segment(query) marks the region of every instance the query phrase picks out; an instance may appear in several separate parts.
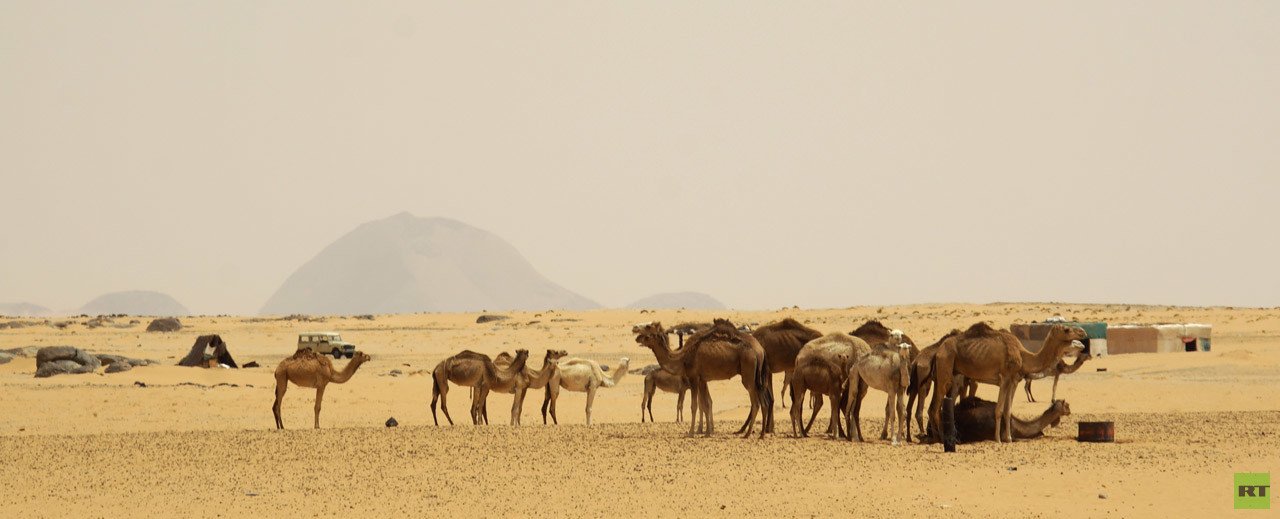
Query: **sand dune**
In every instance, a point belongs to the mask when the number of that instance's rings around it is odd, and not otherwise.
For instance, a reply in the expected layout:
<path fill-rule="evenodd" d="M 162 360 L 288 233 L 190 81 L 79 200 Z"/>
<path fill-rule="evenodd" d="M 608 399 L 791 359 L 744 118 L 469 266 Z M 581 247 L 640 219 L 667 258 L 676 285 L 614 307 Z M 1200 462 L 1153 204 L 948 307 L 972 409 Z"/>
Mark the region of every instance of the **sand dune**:
<path fill-rule="evenodd" d="M 146 334 L 140 325 L 131 329 L 36 326 L 0 331 L 0 348 L 61 344 L 176 363 L 199 333 L 221 333 L 240 363 L 256 360 L 264 367 L 232 371 L 147 365 L 124 373 L 32 378 L 34 360 L 22 357 L 0 367 L 0 444 L 0 478 L 13 483 L 0 498 L 0 516 L 252 516 L 410 513 L 525 516 L 836 515 L 901 516 L 937 512 L 950 516 L 1118 514 L 1125 516 L 1222 515 L 1231 510 L 1230 483 L 1233 471 L 1268 471 L 1278 466 L 1280 409 L 1273 395 L 1280 379 L 1280 310 L 1099 305 L 1010 304 L 1006 305 L 938 305 L 764 312 L 614 311 L 515 313 L 506 321 L 476 325 L 474 313 L 379 316 L 374 321 L 332 318 L 320 323 L 191 317 L 182 333 Z M 728 434 L 746 417 L 747 399 L 738 380 L 712 384 L 720 433 L 711 438 L 686 438 L 681 424 L 638 424 L 642 377 L 631 376 L 596 396 L 593 428 L 584 427 L 582 394 L 561 392 L 558 426 L 541 426 L 539 394 L 526 399 L 522 427 L 431 426 L 429 377 L 387 375 L 430 368 L 443 357 L 464 348 L 490 353 L 524 347 L 537 359 L 545 348 L 559 348 L 612 365 L 627 355 L 635 368 L 654 360 L 628 333 L 634 321 L 674 322 L 722 316 L 761 324 L 790 314 L 823 331 L 847 331 L 872 316 L 930 342 L 947 330 L 985 319 L 1002 326 L 1054 314 L 1114 321 L 1198 321 L 1216 325 L 1212 353 L 1115 355 L 1091 361 L 1058 387 L 1075 414 L 1043 439 L 1007 445 L 965 445 L 957 455 L 943 455 L 940 447 L 791 439 L 784 411 L 778 408 L 779 435 L 761 440 L 741 440 Z M 319 431 L 310 429 L 313 391 L 291 387 L 284 404 L 285 431 L 274 431 L 271 409 L 274 364 L 292 351 L 298 331 L 336 330 L 374 356 L 349 383 L 328 387 Z M 1076 420 L 1115 420 L 1117 444 L 1082 444 L 1074 441 Z M 1051 382 L 1034 385 L 1042 403 L 1027 403 L 1019 391 L 1014 412 L 1025 417 L 1045 409 Z M 864 430 L 878 430 L 885 398 L 873 392 L 864 406 Z M 495 394 L 488 403 L 494 424 L 505 423 L 512 397 Z M 659 394 L 653 407 L 659 420 L 673 420 L 675 395 Z M 451 392 L 450 410 L 466 422 L 466 390 Z M 387 430 L 381 424 L 393 415 L 403 426 Z"/>

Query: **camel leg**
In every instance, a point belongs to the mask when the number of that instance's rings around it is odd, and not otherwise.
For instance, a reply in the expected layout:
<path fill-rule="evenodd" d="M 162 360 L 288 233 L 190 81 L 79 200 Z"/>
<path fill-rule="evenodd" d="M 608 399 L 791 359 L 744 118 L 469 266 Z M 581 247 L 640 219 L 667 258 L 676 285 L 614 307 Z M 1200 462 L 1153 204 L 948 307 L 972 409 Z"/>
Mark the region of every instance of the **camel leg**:
<path fill-rule="evenodd" d="M 592 408 L 597 386 L 594 382 L 588 384 L 586 406 L 585 412 L 586 418 L 586 423 L 589 427 L 591 424 L 591 418 Z"/>
<path fill-rule="evenodd" d="M 814 391 L 814 397 L 811 401 L 813 408 L 810 418 L 804 428 L 804 435 L 808 436 L 810 430 L 815 420 L 818 413 L 823 406 L 823 401 L 820 394 Z M 793 401 L 793 406 L 802 405 Z M 802 393 L 801 397 L 803 397 Z"/>
<path fill-rule="evenodd" d="M 512 393 L 511 400 L 511 425 L 520 425 L 520 417 L 521 411 L 525 409 L 525 392 L 527 388 L 521 387 L 517 387 L 515 392 Z"/>
<path fill-rule="evenodd" d="M 943 434 L 941 419 L 941 415 L 942 399 L 947 395 L 951 379 L 950 369 L 953 367 L 948 363 L 943 370 L 943 364 L 937 362 L 938 368 L 934 370 L 934 375 L 932 396 L 929 407 L 929 426 L 932 431 L 927 431 L 932 439 L 936 441 L 941 441 Z"/>
<path fill-rule="evenodd" d="M 645 411 L 652 398 L 654 389 L 654 383 L 652 377 L 646 377 L 644 385 L 644 391 L 642 395 L 641 407 L 641 412 L 642 424 L 646 421 Z"/>
<path fill-rule="evenodd" d="M 287 390 L 287 386 L 288 382 L 286 377 L 277 377 L 277 381 L 275 393 L 275 400 L 272 408 L 276 424 L 278 429 L 283 429 L 281 414 L 281 410 L 282 400 Z"/>
<path fill-rule="evenodd" d="M 893 444 L 898 445 L 904 435 L 904 431 L 907 425 L 908 419 L 905 413 L 905 407 L 904 403 L 905 397 L 905 392 L 901 391 L 897 391 L 894 395 L 896 415 L 895 420 L 895 424 L 896 428 L 894 436 Z"/>
<path fill-rule="evenodd" d="M 701 401 L 698 383 L 696 380 L 690 379 L 691 401 L 691 413 L 692 417 L 688 436 L 693 436 L 698 433 L 702 432 L 702 426 L 698 416 L 701 416 Z"/>
<path fill-rule="evenodd" d="M 802 437 L 808 434 L 803 422 L 803 407 L 804 389 L 801 385 L 795 384 L 790 384 L 792 404 L 790 414 L 793 430 L 793 436 L 797 438 Z"/>
<path fill-rule="evenodd" d="M 1013 429 L 1012 424 L 1012 403 L 1016 394 L 1017 384 L 1018 380 L 1016 378 L 1008 382 L 1008 387 L 1006 391 L 1007 395 L 1006 399 L 1007 403 L 1004 413 L 1004 424 L 1002 430 L 1006 442 L 1013 443 L 1013 438 L 1012 433 Z"/>
<path fill-rule="evenodd" d="M 679 423 L 683 421 L 683 413 L 685 397 L 686 393 L 686 389 L 682 388 L 678 393 L 677 413 L 676 418 L 676 422 Z M 650 419 L 652 420 L 651 408 L 650 410 Z"/>
<path fill-rule="evenodd" d="M 1032 384 L 1032 379 L 1028 377 L 1025 381 L 1024 386 L 1025 391 L 1028 402 L 1032 402 L 1032 403 L 1036 402 L 1032 394 L 1031 386 Z"/>
<path fill-rule="evenodd" d="M 886 397 L 885 414 L 884 426 L 882 431 L 881 440 L 885 440 L 889 439 L 890 428 L 894 422 L 894 410 L 896 402 L 894 400 L 892 393 L 888 393 Z M 897 445 L 898 441 L 896 434 L 892 440 L 893 445 Z"/>
<path fill-rule="evenodd" d="M 438 382 L 439 395 L 440 401 L 440 408 L 445 416 L 450 426 L 455 425 L 452 421 L 451 417 L 447 408 L 447 400 L 448 386 L 447 382 Z M 433 419 L 434 417 L 434 405 L 435 401 L 433 396 Z"/>
<path fill-rule="evenodd" d="M 556 411 L 557 409 L 558 395 L 560 391 L 559 384 L 552 390 L 549 411 L 551 417 L 554 424 L 558 425 L 558 419 Z"/>
<path fill-rule="evenodd" d="M 1052 385 L 1051 402 L 1056 400 L 1056 387 L 1057 387 L 1060 374 L 1055 373 L 1053 387 Z M 1030 380 L 1028 380 L 1028 385 L 1029 387 Z"/>
<path fill-rule="evenodd" d="M 316 396 L 314 406 L 314 429 L 320 429 L 319 418 L 322 405 L 323 395 L 327 384 L 318 384 L 316 391 Z"/>
<path fill-rule="evenodd" d="M 714 431 L 714 419 L 713 414 L 712 399 L 709 392 L 707 380 L 701 380 L 699 384 L 700 387 L 702 412 L 706 423 L 706 429 L 704 435 L 708 437 L 712 435 Z"/>
<path fill-rule="evenodd" d="M 793 370 L 788 370 L 783 372 L 782 386 L 779 394 L 781 402 L 781 407 L 785 409 L 787 407 L 786 398 L 788 395 L 788 389 L 791 383 L 791 381 Z"/>
<path fill-rule="evenodd" d="M 742 376 L 744 388 L 747 390 L 750 402 L 750 410 L 742 431 L 740 431 L 744 438 L 749 437 L 754 430 L 754 423 L 758 412 L 762 410 L 762 403 L 760 397 L 760 392 L 756 390 L 755 381 L 749 376 Z M 762 420 L 762 433 L 765 426 Z"/>

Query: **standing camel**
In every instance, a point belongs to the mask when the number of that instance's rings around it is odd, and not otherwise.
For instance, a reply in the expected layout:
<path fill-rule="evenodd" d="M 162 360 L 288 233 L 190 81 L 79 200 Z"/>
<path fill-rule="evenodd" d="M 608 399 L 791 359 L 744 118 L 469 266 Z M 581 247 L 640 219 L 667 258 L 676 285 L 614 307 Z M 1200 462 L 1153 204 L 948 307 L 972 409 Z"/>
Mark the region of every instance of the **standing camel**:
<path fill-rule="evenodd" d="M 342 384 L 348 381 L 362 364 L 370 360 L 370 356 L 362 352 L 356 352 L 354 356 L 340 372 L 335 372 L 332 362 L 327 358 L 309 349 L 298 350 L 291 356 L 281 361 L 274 373 L 276 381 L 275 398 L 272 408 L 277 428 L 283 429 L 281 414 L 281 403 L 290 382 L 300 387 L 316 389 L 314 408 L 314 428 L 320 429 L 319 419 L 325 387 L 330 383 Z"/>
<path fill-rule="evenodd" d="M 771 370 L 769 385 L 772 389 L 772 373 L 783 372 L 782 407 L 786 407 L 785 392 L 791 379 L 794 368 L 796 356 L 802 347 L 807 343 L 822 336 L 821 332 L 805 326 L 792 318 L 788 317 L 780 321 L 757 328 L 751 334 L 764 349 Z"/>
<path fill-rule="evenodd" d="M 547 349 L 542 367 L 539 371 L 527 366 L 518 376 L 519 380 L 515 383 L 503 388 L 490 388 L 491 390 L 506 389 L 498 392 L 510 394 L 516 399 L 513 404 L 517 408 L 515 425 L 520 425 L 522 416 L 523 403 L 528 389 L 543 389 L 556 372 L 558 360 L 568 355 L 567 350 L 557 350 Z M 505 370 L 513 361 L 512 355 L 506 352 L 501 352 L 492 360 L 499 370 Z M 487 401 L 481 403 L 481 415 L 484 423 L 488 425 L 487 406 Z M 472 391 L 473 401 L 477 396 L 477 389 L 473 386 Z"/>
<path fill-rule="evenodd" d="M 447 396 L 450 382 L 459 385 L 477 388 L 483 387 L 487 398 L 487 392 L 490 387 L 506 387 L 516 381 L 525 367 L 529 350 L 519 349 L 511 365 L 504 370 L 499 370 L 495 363 L 486 355 L 466 350 L 443 360 L 432 370 L 433 392 L 431 403 L 434 424 L 438 425 L 436 410 L 437 399 L 450 425 L 454 425 L 447 408 Z M 478 394 L 472 398 L 471 416 L 474 425 L 479 425 L 483 419 L 483 398 L 477 398 Z M 518 423 L 518 414 L 517 402 L 513 402 L 512 415 L 512 424 Z"/>
<path fill-rule="evenodd" d="M 769 367 L 764 349 L 754 337 L 740 331 L 728 320 L 716 318 L 711 328 L 697 332 L 686 340 L 684 346 L 675 352 L 671 350 L 666 332 L 658 322 L 633 326 L 637 343 L 652 350 L 660 365 L 688 379 L 692 392 L 692 412 L 689 435 L 702 432 L 709 437 L 714 431 L 714 418 L 712 414 L 712 401 L 706 385 L 709 381 L 730 379 L 741 375 L 743 387 L 747 390 L 751 406 L 743 437 L 749 437 L 754 430 L 754 421 L 759 412 L 763 417 L 761 437 L 772 427 L 772 392 L 768 386 Z M 699 430 L 699 415 L 705 423 L 705 429 Z"/>
<path fill-rule="evenodd" d="M 573 358 L 560 360 L 554 373 L 546 384 L 546 388 L 542 410 L 545 425 L 548 410 L 554 423 L 559 424 L 556 415 L 556 402 L 561 388 L 571 391 L 587 393 L 586 408 L 586 424 L 591 426 L 592 411 L 596 390 L 601 387 L 615 387 L 627 373 L 629 358 L 623 357 L 611 377 L 607 377 L 598 362 L 589 359 Z"/>
<path fill-rule="evenodd" d="M 910 416 L 914 408 L 915 421 L 923 434 L 926 430 L 923 419 L 925 403 L 925 398 L 929 397 L 933 376 L 933 359 L 938 349 L 945 340 L 961 334 L 961 330 L 953 329 L 936 342 L 920 350 L 911 363 L 910 380 L 908 391 L 907 413 L 908 417 L 906 437 L 908 442 L 912 441 Z M 977 382 L 967 381 L 971 394 L 976 391 Z"/>
<path fill-rule="evenodd" d="M 1017 384 L 1026 374 L 1042 371 L 1059 362 L 1067 353 L 1073 353 L 1072 342 L 1086 338 L 1083 328 L 1054 325 L 1050 330 L 1041 350 L 1036 353 L 1029 352 L 1013 334 L 1006 330 L 996 330 L 980 321 L 960 335 L 944 340 L 935 355 L 934 388 L 930 408 L 930 421 L 936 433 L 941 434 L 940 410 L 943 398 L 949 397 L 954 375 L 962 375 L 967 379 L 997 385 L 999 389 L 994 430 L 996 442 L 1012 442 L 1011 417 L 1011 405 Z"/>
<path fill-rule="evenodd" d="M 1052 375 L 1053 379 L 1053 387 L 1051 397 L 1051 401 L 1056 399 L 1056 389 L 1060 375 L 1073 373 L 1079 370 L 1083 363 L 1091 358 L 1090 354 L 1081 352 L 1072 364 L 1068 365 L 1064 361 L 1060 361 L 1048 370 L 1041 372 L 1027 374 L 1024 387 L 1027 398 L 1029 402 L 1035 402 L 1031 389 L 1031 384 L 1033 380 L 1037 380 Z M 1084 344 L 1077 344 L 1083 350 Z"/>
<path fill-rule="evenodd" d="M 854 337 L 860 338 L 870 346 L 889 344 L 896 346 L 904 342 L 910 346 L 907 358 L 914 359 L 919 351 L 916 347 L 914 341 L 902 331 L 889 328 L 877 320 L 869 320 L 848 334 Z M 841 391 L 838 393 L 840 401 L 833 399 L 831 412 L 836 415 L 832 421 L 836 426 L 836 433 L 843 437 L 843 432 L 839 431 L 840 423 L 838 413 L 843 412 L 845 408 L 844 398 L 847 392 Z M 822 406 L 822 395 L 815 392 L 814 397 L 812 414 L 805 428 L 806 432 L 810 428 Z M 855 411 L 860 411 L 860 402 L 856 402 Z M 829 429 L 826 434 L 833 434 Z"/>
<path fill-rule="evenodd" d="M 809 425 L 803 423 L 803 401 L 807 391 L 813 391 L 819 399 L 823 395 L 830 396 L 833 407 L 827 435 L 840 435 L 840 426 L 837 422 L 839 415 L 837 403 L 840 399 L 838 395 L 847 381 L 850 368 L 856 360 L 870 353 L 872 347 L 860 338 L 837 332 L 819 338 L 806 344 L 797 355 L 790 388 L 792 404 L 790 413 L 794 436 L 799 437 L 808 436 Z"/>
<path fill-rule="evenodd" d="M 869 387 L 888 393 L 884 425 L 880 439 L 887 439 L 891 425 L 895 429 L 891 443 L 896 446 L 903 435 L 907 420 L 904 410 L 905 393 L 910 381 L 910 366 L 909 353 L 912 345 L 902 342 L 897 345 L 883 344 L 875 346 L 869 354 L 854 362 L 849 371 L 847 403 L 845 412 L 848 420 L 847 430 L 849 434 L 849 440 L 853 441 L 856 432 L 857 441 L 864 441 L 860 426 L 860 405 Z"/>
<path fill-rule="evenodd" d="M 644 392 L 642 396 L 641 409 L 642 424 L 645 422 L 645 411 L 648 410 L 648 421 L 655 421 L 652 414 L 652 400 L 657 389 L 671 393 L 678 393 L 676 423 L 682 423 L 685 395 L 689 387 L 688 379 L 656 364 L 645 367 L 642 371 L 645 377 L 644 382 Z"/>

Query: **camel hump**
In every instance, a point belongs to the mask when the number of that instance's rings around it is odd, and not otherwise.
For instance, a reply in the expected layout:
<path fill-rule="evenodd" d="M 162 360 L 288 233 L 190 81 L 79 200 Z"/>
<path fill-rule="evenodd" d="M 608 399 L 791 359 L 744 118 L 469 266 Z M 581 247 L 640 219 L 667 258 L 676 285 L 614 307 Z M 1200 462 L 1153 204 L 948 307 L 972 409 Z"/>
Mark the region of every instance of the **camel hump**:
<path fill-rule="evenodd" d="M 318 354 L 310 349 L 299 349 L 289 358 L 294 359 L 317 358 Z"/>
<path fill-rule="evenodd" d="M 850 334 L 859 336 L 866 335 L 873 335 L 878 336 L 890 334 L 891 330 L 879 321 L 872 319 L 874 320 L 869 320 L 860 326 Z"/>
<path fill-rule="evenodd" d="M 471 359 L 478 360 L 491 361 L 490 356 L 470 350 L 464 350 L 452 356 L 456 359 Z"/>
<path fill-rule="evenodd" d="M 999 335 L 998 331 L 985 322 L 978 322 L 969 327 L 963 334 L 964 338 L 981 338 L 994 337 Z"/>

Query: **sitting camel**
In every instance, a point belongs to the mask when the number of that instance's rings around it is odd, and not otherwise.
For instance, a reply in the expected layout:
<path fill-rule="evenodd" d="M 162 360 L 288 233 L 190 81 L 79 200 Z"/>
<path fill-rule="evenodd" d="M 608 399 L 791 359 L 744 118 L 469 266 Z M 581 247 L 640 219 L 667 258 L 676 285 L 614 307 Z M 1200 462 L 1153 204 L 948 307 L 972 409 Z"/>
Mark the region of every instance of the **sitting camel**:
<path fill-rule="evenodd" d="M 556 414 L 556 402 L 561 388 L 571 391 L 587 393 L 586 410 L 586 424 L 591 426 L 592 409 L 596 391 L 599 387 L 615 387 L 628 372 L 629 358 L 623 357 L 611 377 L 606 377 L 599 363 L 593 360 L 576 358 L 562 359 L 558 362 L 556 371 L 547 383 L 542 409 L 544 424 L 549 410 L 553 423 L 559 424 Z"/>
<path fill-rule="evenodd" d="M 955 407 L 955 416 L 959 442 L 964 443 L 983 441 L 991 441 L 994 437 L 993 426 L 995 422 L 996 403 L 973 397 L 966 397 L 958 402 Z M 1037 418 L 1030 421 L 1012 417 L 1012 430 L 1014 439 L 1030 439 L 1042 436 L 1044 430 L 1050 426 L 1058 426 L 1062 417 L 1070 415 L 1070 407 L 1065 400 L 1054 400 L 1049 408 Z"/>
<path fill-rule="evenodd" d="M 857 441 L 864 441 L 860 426 L 860 404 L 870 387 L 887 393 L 884 426 L 880 437 L 882 441 L 888 438 L 891 423 L 894 429 L 892 444 L 897 446 L 904 433 L 907 419 L 904 410 L 905 393 L 909 384 L 910 355 L 911 345 L 901 341 L 898 345 L 882 344 L 873 347 L 869 354 L 852 363 L 848 373 L 846 413 L 848 423 L 847 428 L 849 440 L 853 441 L 856 432 Z"/>
<path fill-rule="evenodd" d="M 790 388 L 792 404 L 790 415 L 793 427 L 793 434 L 797 437 L 808 436 L 808 427 L 802 422 L 803 401 L 806 391 L 813 391 L 817 396 L 828 395 L 833 403 L 833 410 L 827 435 L 840 435 L 840 426 L 837 422 L 839 415 L 837 408 L 843 386 L 847 382 L 850 368 L 855 362 L 870 353 L 871 347 L 862 339 L 838 332 L 829 334 L 806 344 L 797 355 Z"/>
<path fill-rule="evenodd" d="M 1025 384 L 1024 389 L 1029 402 L 1036 402 L 1031 391 L 1031 385 L 1032 381 L 1047 377 L 1051 375 L 1054 381 L 1051 397 L 1051 401 L 1056 399 L 1056 389 L 1060 375 L 1073 373 L 1079 370 L 1083 363 L 1092 357 L 1088 354 L 1082 352 L 1076 356 L 1074 363 L 1067 365 L 1064 361 L 1060 361 L 1048 370 L 1040 372 L 1027 374 L 1025 378 Z M 1080 347 L 1083 351 L 1084 345 L 1078 341 L 1074 341 L 1073 346 Z"/>
<path fill-rule="evenodd" d="M 433 421 L 437 426 L 436 405 L 438 399 L 449 424 L 454 425 L 447 409 L 447 398 L 449 383 L 483 389 L 485 398 L 490 388 L 501 387 L 508 387 L 516 382 L 523 371 L 528 357 L 528 350 L 519 349 L 510 366 L 501 371 L 487 355 L 467 350 L 442 360 L 433 370 L 433 394 L 431 404 Z M 472 400 L 471 416 L 474 426 L 483 422 L 483 398 L 478 398 L 476 394 Z M 513 402 L 512 415 L 512 424 L 518 423 L 518 413 L 517 402 Z"/>
<path fill-rule="evenodd" d="M 362 364 L 370 360 L 370 356 L 362 352 L 356 352 L 353 357 L 340 372 L 335 372 L 332 362 L 326 357 L 318 354 L 309 349 L 299 349 L 291 356 L 281 361 L 274 373 L 276 381 L 275 400 L 272 409 L 278 430 L 283 428 L 281 413 L 281 403 L 290 382 L 301 387 L 316 389 L 314 408 L 314 428 L 319 429 L 319 418 L 324 392 L 328 383 L 342 384 L 348 381 Z"/>
<path fill-rule="evenodd" d="M 647 408 L 649 421 L 655 421 L 652 414 L 652 400 L 657 389 L 670 393 L 678 393 L 676 423 L 682 422 L 685 396 L 686 392 L 689 388 L 689 384 L 686 378 L 655 364 L 648 366 L 641 371 L 644 375 L 644 392 L 642 396 L 641 409 L 642 424 L 645 422 L 645 412 Z"/>
<path fill-rule="evenodd" d="M 999 389 L 994 427 L 995 439 L 999 442 L 1012 442 L 1011 417 L 1012 402 L 1017 383 L 1029 373 L 1042 371 L 1059 362 L 1066 355 L 1080 353 L 1079 349 L 1073 347 L 1072 342 L 1084 339 L 1086 335 L 1082 328 L 1055 324 L 1050 330 L 1040 351 L 1036 353 L 1029 352 L 1013 334 L 1006 330 L 996 330 L 980 321 L 961 334 L 944 340 L 935 355 L 934 392 L 930 405 L 930 423 L 936 433 L 942 432 L 940 416 L 942 399 L 949 397 L 953 378 L 957 375 L 980 382 L 998 385 Z"/>
<path fill-rule="evenodd" d="M 556 350 L 548 349 L 545 354 L 543 366 L 539 371 L 526 366 L 518 376 L 520 380 L 513 384 L 498 388 L 490 388 L 492 390 L 513 395 L 514 400 L 513 404 L 516 409 L 516 422 L 512 425 L 520 425 L 524 400 L 528 389 L 543 389 L 555 374 L 558 360 L 568 355 L 567 350 Z M 494 364 L 501 370 L 505 370 L 513 361 L 512 355 L 506 352 L 501 352 L 493 360 Z M 481 415 L 484 423 L 488 425 L 487 402 L 481 402 Z M 472 391 L 473 400 L 477 398 L 477 389 L 473 386 Z"/>

